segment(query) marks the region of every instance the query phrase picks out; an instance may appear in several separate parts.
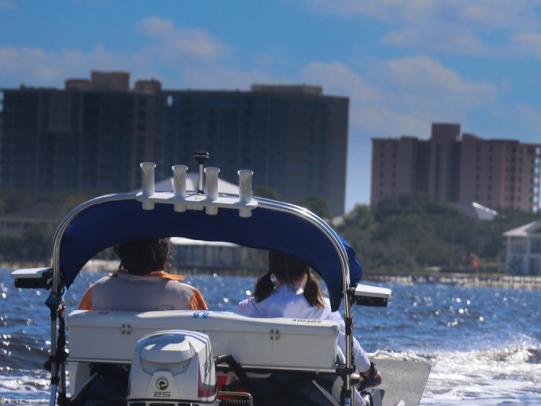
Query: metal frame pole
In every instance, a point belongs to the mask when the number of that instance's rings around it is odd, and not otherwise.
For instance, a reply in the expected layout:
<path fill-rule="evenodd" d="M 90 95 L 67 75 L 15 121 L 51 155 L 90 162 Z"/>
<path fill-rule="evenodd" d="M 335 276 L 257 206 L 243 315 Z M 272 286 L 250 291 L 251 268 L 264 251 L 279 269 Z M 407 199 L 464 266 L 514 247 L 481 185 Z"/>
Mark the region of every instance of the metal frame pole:
<path fill-rule="evenodd" d="M 259 207 L 284 212 L 305 219 L 318 228 L 328 238 L 335 248 L 339 258 L 342 272 L 344 319 L 346 330 L 345 338 L 346 342 L 346 363 L 345 367 L 348 372 L 345 376 L 342 392 L 346 397 L 350 397 L 352 406 L 354 403 L 354 396 L 352 396 L 351 375 L 353 364 L 352 356 L 353 346 L 353 323 L 351 311 L 351 302 L 349 298 L 349 286 L 350 282 L 349 263 L 347 253 L 340 239 L 334 230 L 322 219 L 308 210 L 292 204 L 262 198 L 258 198 Z M 62 297 L 63 283 L 60 272 L 60 247 L 63 236 L 68 226 L 78 214 L 90 207 L 107 202 L 129 200 L 136 200 L 136 193 L 124 193 L 101 196 L 88 201 L 71 210 L 62 220 L 55 232 L 53 239 L 53 251 L 52 260 L 53 280 L 51 298 L 62 305 Z M 65 367 L 57 364 L 64 364 L 65 360 L 55 362 L 58 358 L 58 306 L 51 318 L 51 371 L 52 377 L 50 406 L 54 406 L 55 401 L 59 382 L 61 384 L 61 395 L 65 395 Z M 52 382 L 57 377 L 58 382 Z M 61 325 L 64 329 L 63 319 Z M 59 316 L 63 318 L 63 313 Z"/>

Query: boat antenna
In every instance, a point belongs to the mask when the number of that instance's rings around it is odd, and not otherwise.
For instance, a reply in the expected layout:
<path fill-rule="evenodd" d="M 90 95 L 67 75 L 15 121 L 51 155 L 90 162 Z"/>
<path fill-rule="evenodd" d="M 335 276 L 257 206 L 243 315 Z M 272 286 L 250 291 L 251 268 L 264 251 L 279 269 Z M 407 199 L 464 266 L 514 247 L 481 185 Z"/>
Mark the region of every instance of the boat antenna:
<path fill-rule="evenodd" d="M 197 161 L 198 165 L 198 177 L 197 194 L 204 194 L 204 168 L 205 164 L 209 159 L 209 151 L 195 151 L 193 154 L 193 158 Z"/>

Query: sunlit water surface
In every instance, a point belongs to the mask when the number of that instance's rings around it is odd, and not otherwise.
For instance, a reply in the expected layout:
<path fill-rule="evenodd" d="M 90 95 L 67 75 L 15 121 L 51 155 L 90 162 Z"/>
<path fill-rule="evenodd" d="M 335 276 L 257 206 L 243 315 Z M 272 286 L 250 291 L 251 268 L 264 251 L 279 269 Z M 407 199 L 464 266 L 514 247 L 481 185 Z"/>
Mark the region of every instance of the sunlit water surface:
<path fill-rule="evenodd" d="M 426 284 L 408 286 L 386 285 L 394 290 L 389 308 L 355 308 L 355 334 L 368 351 L 399 359 L 420 358 L 427 360 L 433 365 L 423 399 L 422 405 L 541 405 L 541 292 L 502 289 L 472 288 Z M 0 404 L 45 404 L 48 398 L 48 374 L 42 368 L 49 343 L 49 314 L 44 304 L 46 291 L 15 289 L 8 271 L 0 271 Z M 215 276 L 188 276 L 188 282 L 200 288 L 212 309 L 234 310 L 238 302 L 249 295 L 255 280 L 251 277 Z M 90 283 L 100 277 L 100 273 L 86 272 L 81 274 L 65 296 L 69 311 L 74 310 L 83 292 Z"/>

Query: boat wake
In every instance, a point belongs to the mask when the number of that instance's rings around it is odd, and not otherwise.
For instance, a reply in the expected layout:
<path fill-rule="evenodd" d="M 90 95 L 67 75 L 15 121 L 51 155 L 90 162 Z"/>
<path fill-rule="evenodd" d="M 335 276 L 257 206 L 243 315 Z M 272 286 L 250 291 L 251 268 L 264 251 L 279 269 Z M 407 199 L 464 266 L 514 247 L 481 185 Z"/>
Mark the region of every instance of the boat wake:
<path fill-rule="evenodd" d="M 0 404 L 7 404 L 11 405 L 28 404 L 36 405 L 43 404 L 47 404 L 49 396 L 49 374 L 43 370 L 29 370 L 15 369 L 5 366 L 0 366 Z"/>
<path fill-rule="evenodd" d="M 528 337 L 521 337 L 512 345 L 508 345 L 497 348 L 469 351 L 448 351 L 429 353 L 400 352 L 380 351 L 374 354 L 377 358 L 383 359 L 406 360 L 425 360 L 431 363 L 432 368 L 421 404 L 425 406 L 432 405 L 488 406 L 497 405 L 541 405 L 541 344 Z"/>

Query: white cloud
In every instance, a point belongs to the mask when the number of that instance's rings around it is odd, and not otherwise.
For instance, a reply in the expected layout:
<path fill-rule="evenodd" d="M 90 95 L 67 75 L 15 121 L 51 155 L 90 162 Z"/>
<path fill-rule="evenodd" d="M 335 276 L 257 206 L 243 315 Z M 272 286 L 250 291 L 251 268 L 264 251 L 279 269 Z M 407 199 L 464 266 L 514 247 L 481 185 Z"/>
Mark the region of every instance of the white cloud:
<path fill-rule="evenodd" d="M 204 30 L 198 29 L 178 27 L 170 20 L 153 16 L 142 20 L 136 27 L 151 41 L 136 52 L 126 53 L 113 52 L 101 47 L 90 50 L 71 49 L 53 52 L 31 47 L 0 47 L 0 84 L 27 82 L 37 85 L 60 85 L 66 78 L 77 77 L 88 77 L 88 71 L 92 69 L 129 71 L 137 77 L 159 76 L 173 76 L 175 85 L 182 82 L 183 71 L 189 72 L 208 69 L 215 65 L 217 60 L 229 57 L 230 48 Z M 197 77 L 194 73 L 191 77 Z"/>
<path fill-rule="evenodd" d="M 379 98 L 378 91 L 370 86 L 367 81 L 342 62 L 313 62 L 306 65 L 302 70 L 300 74 L 301 78 L 310 82 L 317 83 L 324 83 L 327 92 L 335 92 L 339 94 L 353 94 L 360 99 L 364 101 L 369 101 L 376 102 Z"/>
<path fill-rule="evenodd" d="M 530 55 L 536 58 L 541 60 L 541 32 L 521 32 L 514 35 L 513 39 L 515 44 L 518 48 L 523 54 Z"/>
<path fill-rule="evenodd" d="M 382 43 L 395 46 L 401 48 L 407 48 L 414 47 L 419 50 L 434 51 L 450 54 L 459 54 L 478 55 L 491 53 L 490 48 L 471 32 L 467 30 L 457 31 L 449 27 L 442 25 L 443 26 L 417 27 L 415 29 L 409 28 L 398 31 L 391 31 L 385 34 L 381 39 Z"/>
<path fill-rule="evenodd" d="M 160 18 L 154 15 L 143 20 L 138 24 L 138 28 L 145 34 L 155 40 L 155 41 L 147 52 L 158 56 L 167 61 L 180 60 L 186 58 L 209 60 L 219 58 L 228 52 L 228 47 L 205 30 L 199 29 L 176 27 L 172 20 Z"/>
<path fill-rule="evenodd" d="M 345 0 L 303 0 L 299 3 L 313 12 L 339 15 L 345 17 L 367 17 L 389 22 L 411 24 L 426 23 L 432 21 L 438 24 L 447 23 L 462 25 L 471 24 L 489 28 L 498 28 L 521 27 L 537 25 L 534 12 L 539 6 L 541 2 L 537 0 L 479 0 L 473 1 L 467 0 Z"/>
<path fill-rule="evenodd" d="M 148 36 L 157 38 L 170 36 L 175 34 L 176 28 L 172 20 L 167 19 L 163 19 L 159 17 L 155 16 L 150 16 L 141 21 L 137 24 L 139 29 Z"/>
<path fill-rule="evenodd" d="M 111 53 L 100 47 L 88 52 L 77 50 L 66 50 L 59 52 L 46 52 L 39 48 L 21 47 L 5 47 L 0 49 L 0 79 L 7 82 L 20 81 L 49 85 L 60 82 L 69 77 L 78 76 L 87 77 L 89 68 L 95 67 L 102 69 L 119 69 L 127 67 L 124 56 Z"/>
<path fill-rule="evenodd" d="M 436 91 L 463 96 L 469 98 L 463 102 L 470 104 L 479 101 L 494 98 L 496 91 L 494 86 L 482 83 L 469 82 L 460 77 L 456 72 L 444 66 L 434 59 L 427 57 L 406 57 L 392 60 L 387 64 L 394 82 L 404 88 L 419 91 L 427 90 L 431 92 Z"/>
<path fill-rule="evenodd" d="M 532 106 L 523 105 L 519 105 L 517 108 L 518 114 L 521 119 L 521 126 L 524 130 L 526 134 L 532 135 L 533 134 L 537 134 L 537 140 L 534 142 L 538 143 L 541 138 L 541 110 L 530 107 Z"/>
<path fill-rule="evenodd" d="M 380 38 L 383 44 L 404 48 L 411 48 L 419 52 L 434 52 L 456 54 L 500 56 L 512 53 L 512 49 L 508 43 L 513 33 L 526 30 L 536 30 L 539 26 L 538 15 L 540 0 L 452 0 L 335 0 L 303 0 L 299 3 L 312 12 L 337 15 L 346 18 L 368 18 L 377 20 L 386 24 L 388 31 Z M 504 38 L 503 45 L 495 46 L 492 38 L 496 34 Z"/>
<path fill-rule="evenodd" d="M 16 8 L 16 2 L 13 0 L 0 0 L 0 12 L 3 11 L 12 10 Z"/>
<path fill-rule="evenodd" d="M 339 62 L 311 62 L 301 72 L 298 79 L 324 85 L 326 94 L 344 95 L 350 97 L 350 120 L 353 133 L 374 136 L 409 134 L 423 134 L 431 121 L 465 121 L 469 112 L 482 105 L 488 105 L 495 102 L 497 90 L 493 85 L 465 80 L 458 73 L 427 57 L 393 59 L 388 61 L 372 61 L 373 71 L 362 74 L 353 68 Z"/>

